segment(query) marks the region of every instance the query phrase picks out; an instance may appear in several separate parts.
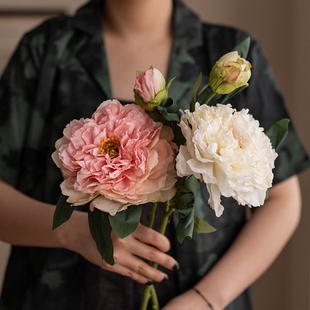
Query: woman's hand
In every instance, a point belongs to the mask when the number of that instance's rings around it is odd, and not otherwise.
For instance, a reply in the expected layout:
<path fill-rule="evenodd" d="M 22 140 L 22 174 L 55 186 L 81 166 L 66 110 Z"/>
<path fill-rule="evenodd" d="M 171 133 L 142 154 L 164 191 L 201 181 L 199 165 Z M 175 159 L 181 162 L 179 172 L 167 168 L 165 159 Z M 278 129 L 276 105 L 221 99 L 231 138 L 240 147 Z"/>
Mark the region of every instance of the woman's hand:
<path fill-rule="evenodd" d="M 102 259 L 90 234 L 88 226 L 87 213 L 81 212 L 74 212 L 70 220 L 58 228 L 61 242 L 64 247 L 80 254 L 89 261 L 105 269 L 131 278 L 142 284 L 152 281 L 160 282 L 168 277 L 166 274 L 148 265 L 143 259 L 152 261 L 168 269 L 172 270 L 177 263 L 172 257 L 164 253 L 170 249 L 170 241 L 164 236 L 150 228 L 140 224 L 134 233 L 122 239 L 112 230 L 112 239 L 114 247 L 114 258 L 116 263 L 113 267 L 109 265 Z"/>
<path fill-rule="evenodd" d="M 26 246 L 51 247 L 65 248 L 76 252 L 80 254 L 89 261 L 103 268 L 122 275 L 128 276 L 141 283 L 145 283 L 151 280 L 159 282 L 168 276 L 164 273 L 148 265 L 143 259 L 150 260 L 168 269 L 172 269 L 177 263 L 173 258 L 163 252 L 169 251 L 170 243 L 166 237 L 155 231 L 140 224 L 134 233 L 123 239 L 120 238 L 112 231 L 112 238 L 114 246 L 114 256 L 116 263 L 114 266 L 110 266 L 102 260 L 95 243 L 90 234 L 88 222 L 88 214 L 85 212 L 74 211 L 69 221 L 63 224 L 53 231 L 52 228 L 53 218 L 55 206 L 50 204 L 44 203 L 31 198 L 18 191 L 10 185 L 0 179 L 0 211 L 1 215 L 0 220 L 0 239 L 13 245 Z"/>
<path fill-rule="evenodd" d="M 196 293 L 192 288 L 184 293 L 177 297 L 173 299 L 163 308 L 160 310 L 194 310 L 192 309 L 199 310 L 210 310 L 210 308 L 207 303 L 203 300 L 203 298 Z"/>

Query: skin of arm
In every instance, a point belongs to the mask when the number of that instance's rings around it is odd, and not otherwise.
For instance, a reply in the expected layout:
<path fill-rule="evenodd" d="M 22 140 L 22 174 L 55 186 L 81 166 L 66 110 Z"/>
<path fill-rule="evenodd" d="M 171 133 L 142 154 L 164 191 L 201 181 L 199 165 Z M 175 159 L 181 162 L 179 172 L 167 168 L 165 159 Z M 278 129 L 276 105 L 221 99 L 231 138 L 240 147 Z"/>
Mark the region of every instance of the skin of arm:
<path fill-rule="evenodd" d="M 299 184 L 297 175 L 290 178 L 276 185 L 269 190 L 269 196 L 263 207 L 255 208 L 251 218 L 244 227 L 230 248 L 217 264 L 213 268 L 195 287 L 209 300 L 215 310 L 219 310 L 223 309 L 249 286 L 263 274 L 276 258 L 294 232 L 299 222 L 301 211 L 301 198 Z M 205 310 L 210 308 L 207 304 L 194 290 L 190 289 L 167 304 L 162 310 Z"/>
<path fill-rule="evenodd" d="M 105 263 L 102 259 L 90 234 L 88 223 L 88 217 L 86 212 L 75 211 L 67 222 L 56 229 L 52 231 L 52 223 L 55 206 L 35 200 L 23 194 L 0 179 L 0 239 L 11 244 L 21 246 L 55 247 L 68 249 L 78 253 L 91 262 L 103 268 L 132 278 L 141 283 L 145 283 L 151 280 L 161 282 L 166 276 L 166 274 L 153 268 L 138 257 L 154 261 L 168 269 L 173 269 L 177 263 L 175 259 L 164 253 L 170 249 L 170 242 L 166 237 L 155 231 L 147 227 L 140 224 L 133 234 L 123 239 L 120 238 L 112 231 L 112 238 L 114 246 L 114 256 L 116 263 L 113 267 Z"/>

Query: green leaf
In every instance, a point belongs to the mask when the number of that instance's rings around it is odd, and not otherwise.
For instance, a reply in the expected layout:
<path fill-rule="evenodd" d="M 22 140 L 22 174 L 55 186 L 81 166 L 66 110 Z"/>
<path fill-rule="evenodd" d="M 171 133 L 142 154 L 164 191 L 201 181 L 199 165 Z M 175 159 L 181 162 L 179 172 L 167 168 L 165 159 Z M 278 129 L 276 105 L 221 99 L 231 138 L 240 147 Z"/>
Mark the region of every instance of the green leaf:
<path fill-rule="evenodd" d="M 180 147 L 180 145 L 184 145 L 186 141 L 186 140 L 182 133 L 181 128 L 181 127 L 176 125 L 176 123 L 173 123 L 172 125 L 174 136 L 173 142 L 176 143 L 177 146 Z"/>
<path fill-rule="evenodd" d="M 175 113 L 169 113 L 165 107 L 159 106 L 157 106 L 152 109 L 162 115 L 165 120 L 170 121 L 175 121 L 179 122 L 179 116 Z"/>
<path fill-rule="evenodd" d="M 89 210 L 88 215 L 89 226 L 92 237 L 96 244 L 98 250 L 103 260 L 105 260 L 109 265 L 113 266 L 115 263 L 113 255 L 114 250 L 112 241 L 111 237 L 111 233 L 112 229 L 109 220 L 109 214 L 94 208 L 93 212 Z"/>
<path fill-rule="evenodd" d="M 223 104 L 231 98 L 236 95 L 240 92 L 247 88 L 250 85 L 248 84 L 246 85 L 245 85 L 235 89 L 235 90 L 228 94 L 224 95 L 223 95 L 218 99 L 215 101 L 213 105 L 217 104 L 218 103 Z"/>
<path fill-rule="evenodd" d="M 179 107 L 176 102 L 174 102 L 172 98 L 167 98 L 164 102 L 162 106 L 165 108 L 166 108 L 167 112 L 171 113 L 175 113 L 179 111 Z"/>
<path fill-rule="evenodd" d="M 109 221 L 112 228 L 120 238 L 124 238 L 126 237 L 135 231 L 140 221 L 142 210 L 142 206 L 140 205 L 135 205 L 133 206 L 129 206 L 127 209 L 120 212 L 117 212 L 115 216 L 109 216 Z"/>
<path fill-rule="evenodd" d="M 66 201 L 68 197 L 69 196 L 64 196 L 62 193 L 57 203 L 53 218 L 53 224 L 52 228 L 53 230 L 55 229 L 70 219 L 71 216 L 73 211 L 74 211 L 74 207 L 70 205 L 71 204 Z"/>
<path fill-rule="evenodd" d="M 191 102 L 190 107 L 191 105 L 191 112 L 195 111 L 194 110 L 194 106 L 196 102 L 196 94 L 201 82 L 202 78 L 202 74 L 201 71 L 194 85 L 192 93 Z"/>
<path fill-rule="evenodd" d="M 184 209 L 188 208 L 193 207 L 194 201 L 195 201 L 195 197 L 199 191 L 200 189 L 200 183 L 193 175 L 188 178 L 184 177 L 178 181 L 176 185 L 177 189 L 176 195 L 172 198 L 175 204 L 175 208 L 178 209 Z"/>
<path fill-rule="evenodd" d="M 284 118 L 274 124 L 273 125 L 266 133 L 270 140 L 273 148 L 276 149 L 283 141 L 287 135 L 288 133 L 288 127 L 290 120 L 286 118 Z"/>
<path fill-rule="evenodd" d="M 249 51 L 250 45 L 250 37 L 247 37 L 247 38 L 235 46 L 232 51 L 237 51 L 238 53 L 241 57 L 242 58 L 246 59 L 247 56 Z"/>
<path fill-rule="evenodd" d="M 193 206 L 188 208 L 183 209 L 179 210 L 176 210 L 178 213 L 180 219 L 178 223 L 176 228 L 177 238 L 180 244 L 181 243 L 182 243 L 186 236 L 190 239 L 192 238 L 194 226 L 194 210 Z"/>
<path fill-rule="evenodd" d="M 216 231 L 216 229 L 204 220 L 203 220 L 199 218 L 195 215 L 194 218 L 194 228 L 195 232 L 200 233 L 211 233 Z"/>
<path fill-rule="evenodd" d="M 176 77 L 175 77 L 171 79 L 168 83 L 165 89 L 168 91 L 170 87 L 172 82 Z"/>
<path fill-rule="evenodd" d="M 195 100 L 201 104 L 203 104 L 206 100 L 213 92 L 213 91 L 209 84 L 207 84 L 207 85 L 203 87 L 197 97 L 197 100 Z"/>
<path fill-rule="evenodd" d="M 194 175 L 192 175 L 184 181 L 184 186 L 192 192 L 194 196 L 197 195 L 200 189 L 200 183 L 196 178 Z"/>

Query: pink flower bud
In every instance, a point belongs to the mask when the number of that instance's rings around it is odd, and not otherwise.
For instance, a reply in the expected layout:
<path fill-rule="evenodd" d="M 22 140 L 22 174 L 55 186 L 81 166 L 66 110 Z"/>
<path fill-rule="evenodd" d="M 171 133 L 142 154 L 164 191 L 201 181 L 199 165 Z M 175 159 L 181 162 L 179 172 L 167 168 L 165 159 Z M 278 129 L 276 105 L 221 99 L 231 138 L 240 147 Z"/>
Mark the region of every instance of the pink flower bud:
<path fill-rule="evenodd" d="M 165 85 L 166 83 L 164 78 L 162 74 L 159 70 L 152 67 L 151 68 L 145 71 L 139 71 L 138 70 L 134 88 L 136 94 L 142 99 L 144 103 L 148 103 L 150 101 L 154 100 L 157 94 L 161 91 L 165 89 Z"/>

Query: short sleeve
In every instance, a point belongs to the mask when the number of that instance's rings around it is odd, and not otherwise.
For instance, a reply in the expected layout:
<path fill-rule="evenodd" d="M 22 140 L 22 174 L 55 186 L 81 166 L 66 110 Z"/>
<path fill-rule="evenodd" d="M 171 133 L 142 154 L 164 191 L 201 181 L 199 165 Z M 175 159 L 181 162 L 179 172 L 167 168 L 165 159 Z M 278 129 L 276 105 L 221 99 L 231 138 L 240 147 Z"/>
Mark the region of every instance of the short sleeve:
<path fill-rule="evenodd" d="M 33 107 L 35 102 L 36 92 L 39 70 L 39 60 L 34 49 L 30 44 L 26 35 L 19 44 L 0 80 L 0 142 L 1 146 L 0 151 L 0 178 L 18 188 L 19 179 L 19 175 L 25 166 L 25 154 L 26 149 L 31 148 L 34 143 L 36 128 L 33 126 L 39 126 L 42 122 L 39 115 Z"/>
<path fill-rule="evenodd" d="M 267 131 L 274 123 L 284 118 L 290 118 L 279 86 L 276 80 L 273 72 L 260 46 L 256 40 L 252 38 L 252 42 L 248 58 L 252 65 L 252 76 L 249 82 L 250 85 L 246 91 L 246 104 L 251 114 L 260 121 L 261 126 Z M 298 134 L 292 121 L 289 126 L 289 131 L 285 140 L 277 149 L 278 156 L 275 162 L 274 177 L 274 184 L 278 183 L 310 167 L 309 158 L 305 148 Z"/>

